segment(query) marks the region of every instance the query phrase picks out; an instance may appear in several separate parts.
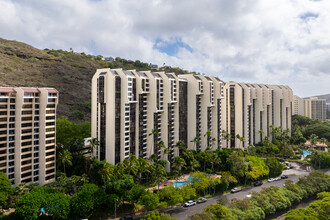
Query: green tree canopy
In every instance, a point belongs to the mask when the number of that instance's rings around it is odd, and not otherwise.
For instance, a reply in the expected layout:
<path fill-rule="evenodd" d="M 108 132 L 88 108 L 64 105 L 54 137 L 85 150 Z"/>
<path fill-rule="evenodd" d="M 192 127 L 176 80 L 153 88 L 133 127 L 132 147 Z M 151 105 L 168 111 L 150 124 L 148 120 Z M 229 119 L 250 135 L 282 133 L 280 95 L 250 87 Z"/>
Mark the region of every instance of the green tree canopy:
<path fill-rule="evenodd" d="M 70 212 L 70 201 L 69 197 L 65 195 L 54 189 L 47 187 L 37 187 L 30 192 L 17 199 L 16 202 L 15 213 L 19 216 L 25 219 L 37 219 L 39 215 L 43 212 L 49 215 L 53 215 L 55 219 L 67 219 Z"/>
<path fill-rule="evenodd" d="M 8 178 L 7 179 L 7 175 L 2 172 L 0 172 L 0 206 L 6 205 L 6 202 L 11 195 L 12 195 L 13 191 L 12 187 L 10 186 L 12 185 Z"/>
<path fill-rule="evenodd" d="M 267 157 L 265 161 L 265 162 L 269 169 L 269 176 L 272 177 L 276 177 L 280 175 L 281 175 L 282 172 L 285 166 L 280 163 L 277 158 L 273 157 Z"/>
<path fill-rule="evenodd" d="M 102 205 L 106 202 L 106 196 L 105 192 L 96 185 L 94 184 L 87 184 L 79 188 L 78 192 L 71 197 L 71 202 L 72 212 L 77 215 L 83 217 L 88 217 Z"/>

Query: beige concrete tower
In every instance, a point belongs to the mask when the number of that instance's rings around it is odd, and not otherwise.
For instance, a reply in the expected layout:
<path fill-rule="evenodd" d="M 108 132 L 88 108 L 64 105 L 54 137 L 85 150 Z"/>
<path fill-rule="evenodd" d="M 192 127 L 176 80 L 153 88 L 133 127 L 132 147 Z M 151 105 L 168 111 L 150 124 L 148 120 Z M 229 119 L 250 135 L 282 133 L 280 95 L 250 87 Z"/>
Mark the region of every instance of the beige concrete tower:
<path fill-rule="evenodd" d="M 92 80 L 92 137 L 97 138 L 100 142 L 100 147 L 93 152 L 100 160 L 106 160 L 113 164 L 121 162 L 132 153 L 138 157 L 148 158 L 154 154 L 160 159 L 167 160 L 171 163 L 179 151 L 174 147 L 179 138 L 179 126 L 178 85 L 179 81 L 178 77 L 173 74 L 167 73 L 157 73 L 148 71 L 138 72 L 134 70 L 130 71 L 124 71 L 121 69 L 98 69 Z M 169 152 L 164 154 L 165 148 L 168 148 Z"/>
<path fill-rule="evenodd" d="M 225 91 L 225 98 L 223 101 L 223 112 L 222 117 L 224 122 L 223 125 L 223 129 L 231 135 L 231 140 L 222 140 L 223 146 L 230 147 L 236 147 L 245 148 L 250 144 L 254 145 L 262 140 L 266 136 L 271 137 L 271 130 L 270 125 L 277 127 L 281 126 L 284 129 L 291 128 L 291 109 L 293 99 L 292 90 L 286 86 L 242 83 L 227 83 L 224 89 Z M 237 134 L 245 139 L 244 143 L 236 137 Z"/>
<path fill-rule="evenodd" d="M 10 88 L 0 87 L 0 150 L 1 154 L 0 163 L 1 171 L 7 174 L 8 178 L 16 185 L 22 182 L 31 183 L 38 183 L 41 185 L 51 182 L 55 180 L 55 151 L 56 117 L 56 109 L 58 102 L 58 91 L 51 88 Z"/>
<path fill-rule="evenodd" d="M 326 120 L 326 100 L 324 99 L 319 99 L 316 97 L 312 97 L 304 99 L 305 109 L 305 116 L 310 118 L 319 120 L 324 121 Z"/>

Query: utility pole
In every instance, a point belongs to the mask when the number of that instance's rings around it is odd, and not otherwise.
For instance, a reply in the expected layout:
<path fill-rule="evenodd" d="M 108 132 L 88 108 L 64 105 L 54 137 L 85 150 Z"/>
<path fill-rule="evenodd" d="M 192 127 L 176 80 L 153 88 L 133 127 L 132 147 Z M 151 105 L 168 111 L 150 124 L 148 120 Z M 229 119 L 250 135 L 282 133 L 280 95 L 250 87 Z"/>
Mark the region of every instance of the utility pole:
<path fill-rule="evenodd" d="M 115 220 L 116 220 L 116 203 L 117 199 L 115 199 L 115 213 L 114 211 L 115 216 Z"/>

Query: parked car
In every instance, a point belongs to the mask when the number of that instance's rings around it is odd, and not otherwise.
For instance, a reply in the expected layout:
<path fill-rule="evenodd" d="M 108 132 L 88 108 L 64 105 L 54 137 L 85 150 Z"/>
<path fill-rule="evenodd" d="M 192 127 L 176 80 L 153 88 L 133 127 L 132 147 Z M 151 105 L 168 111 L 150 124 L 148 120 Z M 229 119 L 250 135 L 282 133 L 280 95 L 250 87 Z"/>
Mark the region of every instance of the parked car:
<path fill-rule="evenodd" d="M 235 193 L 241 191 L 243 189 L 239 188 L 236 187 L 232 189 L 231 192 L 231 193 Z"/>
<path fill-rule="evenodd" d="M 196 202 L 192 200 L 189 200 L 189 201 L 185 203 L 185 207 L 188 207 L 196 205 Z"/>
<path fill-rule="evenodd" d="M 207 199 L 206 198 L 202 198 L 198 200 L 197 203 L 203 203 L 207 201 Z"/>
<path fill-rule="evenodd" d="M 275 179 L 274 177 L 274 181 L 277 181 L 282 179 L 280 177 L 276 177 Z"/>
<path fill-rule="evenodd" d="M 260 186 L 264 183 L 262 181 L 258 181 L 254 183 L 254 186 Z"/>
<path fill-rule="evenodd" d="M 288 175 L 283 175 L 282 174 L 281 179 L 287 179 L 288 177 Z"/>
<path fill-rule="evenodd" d="M 248 194 L 247 196 L 246 194 L 246 198 L 251 198 L 252 196 L 252 194 Z"/>
<path fill-rule="evenodd" d="M 275 179 L 273 178 L 271 178 L 266 181 L 271 182 L 275 181 Z"/>

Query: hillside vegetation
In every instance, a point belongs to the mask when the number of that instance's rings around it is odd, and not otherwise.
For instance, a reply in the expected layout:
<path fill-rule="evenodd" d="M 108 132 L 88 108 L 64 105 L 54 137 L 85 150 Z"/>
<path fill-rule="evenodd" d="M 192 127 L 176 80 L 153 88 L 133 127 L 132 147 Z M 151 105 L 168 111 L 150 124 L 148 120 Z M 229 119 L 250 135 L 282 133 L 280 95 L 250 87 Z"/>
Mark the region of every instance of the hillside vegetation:
<path fill-rule="evenodd" d="M 72 51 L 54 50 L 45 49 L 41 50 L 33 47 L 27 44 L 15 41 L 11 41 L 0 38 L 0 86 L 49 87 L 53 87 L 60 91 L 60 100 L 58 108 L 58 116 L 67 116 L 72 120 L 76 122 L 90 121 L 91 79 L 97 68 L 122 68 L 126 70 L 130 69 L 143 70 L 150 70 L 149 64 L 138 61 L 131 61 L 117 57 L 114 62 L 110 63 L 103 61 L 100 55 L 96 57 L 86 55 L 85 53 L 77 54 Z M 184 74 L 190 72 L 177 68 L 163 67 L 152 71 L 158 71 L 173 72 L 177 74 Z"/>

